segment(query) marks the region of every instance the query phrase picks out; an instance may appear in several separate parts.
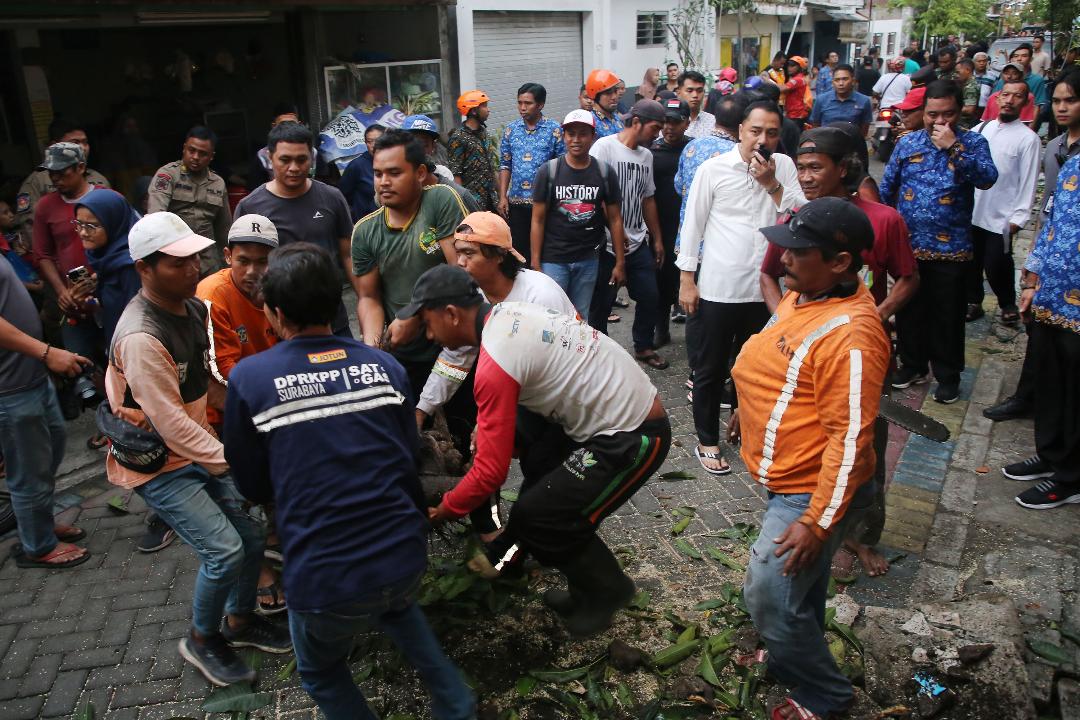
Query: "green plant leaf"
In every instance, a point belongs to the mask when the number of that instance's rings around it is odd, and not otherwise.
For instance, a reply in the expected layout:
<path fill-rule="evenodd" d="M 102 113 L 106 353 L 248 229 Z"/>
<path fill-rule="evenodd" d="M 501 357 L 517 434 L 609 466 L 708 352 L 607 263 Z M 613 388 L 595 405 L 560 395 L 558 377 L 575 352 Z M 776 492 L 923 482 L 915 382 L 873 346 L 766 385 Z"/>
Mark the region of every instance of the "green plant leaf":
<path fill-rule="evenodd" d="M 701 659 L 697 671 L 700 676 L 707 682 L 715 687 L 721 687 L 721 683 L 714 668 L 709 652 L 702 652 Z"/>
<path fill-rule="evenodd" d="M 700 640 L 692 640 L 680 643 L 675 643 L 659 651 L 651 657 L 651 661 L 654 666 L 658 668 L 663 668 L 671 666 L 683 661 L 699 649 L 702 643 Z"/>
<path fill-rule="evenodd" d="M 270 693 L 264 692 L 255 692 L 252 686 L 247 683 L 242 683 L 214 689 L 199 708 L 207 712 L 249 712 L 263 708 L 270 704 L 273 699 Z"/>
<path fill-rule="evenodd" d="M 1080 645 L 1080 635 L 1067 629 L 1063 628 L 1058 628 L 1060 635 L 1065 638 L 1069 640 L 1075 644 Z"/>
<path fill-rule="evenodd" d="M 740 572 L 745 572 L 745 566 L 741 564 L 729 555 L 718 548 L 714 547 L 710 547 L 705 550 L 708 555 L 730 569 Z"/>
<path fill-rule="evenodd" d="M 279 682 L 287 682 L 296 669 L 297 663 L 295 656 L 290 661 L 277 675 L 276 678 Z"/>
<path fill-rule="evenodd" d="M 539 682 L 535 677 L 525 676 L 526 677 L 519 678 L 515 685 L 515 690 L 519 696 L 523 698 L 528 696 Z"/>
<path fill-rule="evenodd" d="M 579 679 L 585 676 L 593 669 L 605 661 L 607 657 L 607 653 L 605 652 L 585 665 L 574 668 L 566 669 L 542 670 L 530 670 L 528 674 L 534 678 L 542 682 L 562 683 Z"/>
<path fill-rule="evenodd" d="M 721 598 L 717 598 L 699 602 L 692 608 L 697 611 L 704 611 L 716 609 L 727 605 L 729 601 L 726 601 Z"/>
<path fill-rule="evenodd" d="M 832 598 L 836 596 L 837 592 L 837 580 L 833 577 L 830 576 L 827 589 L 827 598 Z"/>
<path fill-rule="evenodd" d="M 684 517 L 677 522 L 676 522 L 671 529 L 671 533 L 673 536 L 681 534 L 682 532 L 686 530 L 692 520 L 692 517 Z"/>
<path fill-rule="evenodd" d="M 355 683 L 359 684 L 370 678 L 376 668 L 374 661 L 368 661 L 363 664 L 357 672 L 352 676 Z"/>
<path fill-rule="evenodd" d="M 827 616 L 826 629 L 835 633 L 841 637 L 855 649 L 861 653 L 862 649 L 861 643 L 855 635 L 850 626 L 840 623 L 835 620 L 835 608 L 829 608 L 826 610 L 834 610 L 831 617 Z"/>
<path fill-rule="evenodd" d="M 676 549 L 683 554 L 695 560 L 703 560 L 702 554 L 683 538 L 678 538 L 673 543 Z"/>
<path fill-rule="evenodd" d="M 1033 653 L 1054 665 L 1061 665 L 1070 662 L 1071 659 L 1070 654 L 1058 646 L 1046 641 L 1029 639 L 1026 642 Z"/>
<path fill-rule="evenodd" d="M 619 703 L 623 708 L 627 709 L 631 708 L 634 704 L 633 696 L 628 686 L 624 682 L 619 682 L 616 691 L 616 697 Z"/>
<path fill-rule="evenodd" d="M 683 480 L 696 479 L 696 476 L 690 472 L 682 470 L 670 471 L 659 476 L 659 479 L 664 480 Z"/>
<path fill-rule="evenodd" d="M 692 518 L 696 515 L 696 509 L 691 506 L 679 506 L 674 509 L 673 512 L 676 515 L 681 517 Z"/>
<path fill-rule="evenodd" d="M 709 655 L 715 656 L 730 649 L 735 644 L 733 639 L 736 631 L 736 628 L 731 628 L 719 634 L 709 637 L 706 643 L 706 650 Z"/>
<path fill-rule="evenodd" d="M 646 610 L 651 602 L 651 594 L 647 591 L 638 591 L 629 603 L 628 606 L 640 610 Z"/>
<path fill-rule="evenodd" d="M 127 499 L 120 494 L 109 499 L 108 506 L 110 510 L 119 514 L 130 514 L 127 504 Z"/>
<path fill-rule="evenodd" d="M 96 713 L 96 709 L 93 703 L 88 701 L 78 709 L 78 711 L 72 716 L 72 720 L 95 720 Z"/>
<path fill-rule="evenodd" d="M 691 624 L 684 629 L 679 635 L 676 642 L 680 644 L 694 640 L 697 638 L 698 626 L 694 624 Z"/>
<path fill-rule="evenodd" d="M 514 490 L 508 489 L 504 489 L 500 491 L 500 498 L 509 502 L 515 502 L 518 498 L 518 492 Z"/>

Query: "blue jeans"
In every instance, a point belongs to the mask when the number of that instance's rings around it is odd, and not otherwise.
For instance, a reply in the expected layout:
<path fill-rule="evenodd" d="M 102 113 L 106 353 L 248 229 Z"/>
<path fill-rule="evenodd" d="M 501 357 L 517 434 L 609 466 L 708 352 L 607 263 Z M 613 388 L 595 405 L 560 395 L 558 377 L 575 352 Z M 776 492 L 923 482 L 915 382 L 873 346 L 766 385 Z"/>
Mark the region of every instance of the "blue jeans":
<path fill-rule="evenodd" d="M 769 670 L 779 680 L 793 688 L 792 698 L 820 716 L 846 711 L 853 697 L 851 681 L 841 673 L 831 655 L 823 636 L 825 629 L 824 615 L 832 556 L 844 539 L 847 527 L 855 521 L 872 500 L 873 482 L 866 482 L 857 492 L 843 518 L 835 524 L 814 565 L 786 577 L 781 574 L 788 555 L 776 557 L 774 539 L 779 537 L 789 525 L 801 517 L 809 505 L 811 494 L 770 495 L 759 536 L 751 549 L 751 556 L 744 584 L 744 599 L 753 621 L 766 644 L 769 654 Z"/>
<path fill-rule="evenodd" d="M 595 256 L 590 259 L 566 263 L 541 263 L 542 272 L 552 278 L 566 293 L 582 319 L 588 319 L 592 297 L 596 284 L 599 267 L 599 258 Z"/>
<path fill-rule="evenodd" d="M 647 240 L 625 257 L 626 284 L 630 296 L 635 302 L 632 336 L 635 351 L 640 353 L 654 348 L 654 338 L 659 302 L 655 256 Z M 604 250 L 601 254 L 600 266 L 588 320 L 590 325 L 607 335 L 607 318 L 611 313 L 618 290 L 608 284 L 615 265 L 615 257 Z"/>
<path fill-rule="evenodd" d="M 6 465 L 6 481 L 17 523 L 20 541 L 26 555 L 37 557 L 49 553 L 59 543 L 54 531 L 54 502 L 55 474 L 64 456 L 66 440 L 66 426 L 60 410 L 55 390 L 48 378 L 43 378 L 40 383 L 29 389 L 0 397 L 0 445 Z"/>
<path fill-rule="evenodd" d="M 264 527 L 244 509 L 246 503 L 229 475 L 213 476 L 200 466 L 193 464 L 160 475 L 135 489 L 150 508 L 160 516 L 196 553 L 200 561 L 193 599 L 193 628 L 202 635 L 218 634 L 223 615 L 245 615 L 255 611 L 257 584 L 265 542 Z"/>
<path fill-rule="evenodd" d="M 409 662 L 419 673 L 432 698 L 432 713 L 436 720 L 467 720 L 475 717 L 475 698 L 453 663 L 446 657 L 415 598 L 421 581 L 418 575 L 372 591 L 353 602 L 320 612 L 302 612 L 291 610 L 289 614 L 290 631 L 303 687 L 317 703 L 328 720 L 377 720 L 352 677 L 347 661 L 353 646 L 354 635 L 375 626 L 388 635 Z"/>

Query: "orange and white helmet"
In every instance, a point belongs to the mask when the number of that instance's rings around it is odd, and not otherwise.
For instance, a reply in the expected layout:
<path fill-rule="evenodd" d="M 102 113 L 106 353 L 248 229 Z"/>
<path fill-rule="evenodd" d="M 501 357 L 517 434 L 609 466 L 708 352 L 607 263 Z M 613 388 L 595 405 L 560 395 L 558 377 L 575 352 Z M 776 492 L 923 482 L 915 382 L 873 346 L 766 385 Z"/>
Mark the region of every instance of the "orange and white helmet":
<path fill-rule="evenodd" d="M 588 75 L 585 83 L 586 95 L 591 99 L 595 100 L 598 95 L 615 87 L 621 81 L 614 72 L 604 69 L 594 69 Z"/>
<path fill-rule="evenodd" d="M 457 101 L 456 106 L 462 116 L 467 116 L 470 110 L 476 108 L 485 103 L 489 102 L 489 98 L 483 91 L 477 90 L 470 90 L 461 94 Z"/>

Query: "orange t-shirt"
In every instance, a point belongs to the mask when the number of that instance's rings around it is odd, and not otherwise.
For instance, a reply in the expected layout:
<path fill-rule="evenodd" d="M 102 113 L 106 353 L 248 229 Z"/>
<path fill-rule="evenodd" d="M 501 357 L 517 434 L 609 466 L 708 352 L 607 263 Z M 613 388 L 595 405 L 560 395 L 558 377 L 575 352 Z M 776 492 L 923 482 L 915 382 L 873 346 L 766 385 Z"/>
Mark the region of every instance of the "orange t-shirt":
<path fill-rule="evenodd" d="M 797 305 L 798 293 L 789 291 L 781 301 L 771 322 L 745 343 L 731 372 L 738 396 L 742 456 L 751 475 L 771 492 L 783 494 L 812 493 L 810 507 L 799 521 L 821 538 L 826 538 L 844 514 L 855 491 L 871 478 L 875 465 L 873 427 L 890 358 L 890 346 L 869 290 L 860 282 L 853 296 L 829 298 Z"/>
<path fill-rule="evenodd" d="M 277 338 L 261 308 L 255 305 L 233 282 L 230 268 L 225 268 L 201 280 L 196 291 L 196 296 L 203 301 L 208 310 L 209 364 L 211 379 L 223 386 L 227 386 L 227 379 L 233 368 L 239 360 L 267 349 L 276 343 Z M 224 419 L 219 409 L 209 405 L 206 410 L 210 424 L 220 424 Z"/>

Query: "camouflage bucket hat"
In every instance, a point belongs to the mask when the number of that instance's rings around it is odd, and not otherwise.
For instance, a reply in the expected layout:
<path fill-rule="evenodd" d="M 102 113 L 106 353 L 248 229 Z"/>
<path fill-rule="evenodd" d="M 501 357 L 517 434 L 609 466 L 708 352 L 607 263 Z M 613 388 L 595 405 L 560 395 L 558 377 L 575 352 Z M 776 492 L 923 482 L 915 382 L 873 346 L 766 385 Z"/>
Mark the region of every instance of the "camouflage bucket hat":
<path fill-rule="evenodd" d="M 46 149 L 44 161 L 40 167 L 49 171 L 58 171 L 85 162 L 85 155 L 81 145 L 74 143 L 63 142 L 53 144 Z"/>

